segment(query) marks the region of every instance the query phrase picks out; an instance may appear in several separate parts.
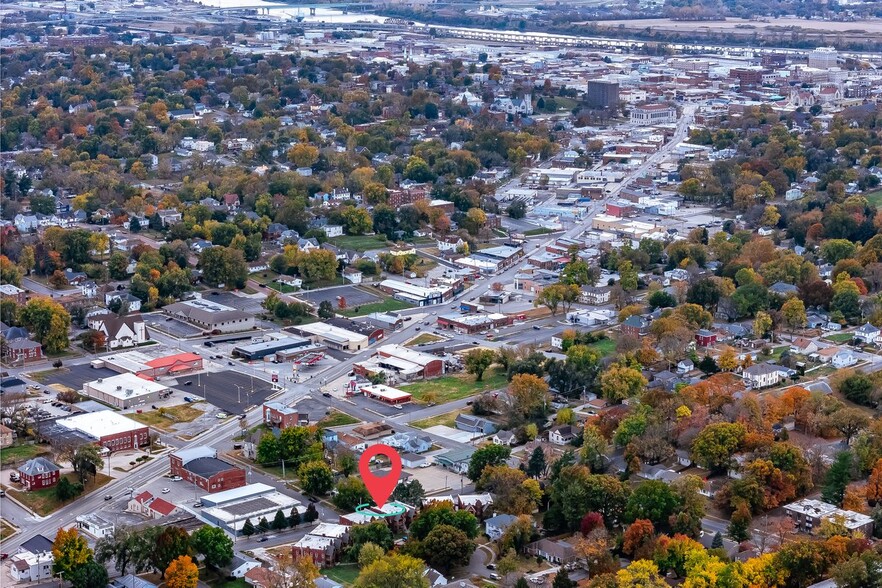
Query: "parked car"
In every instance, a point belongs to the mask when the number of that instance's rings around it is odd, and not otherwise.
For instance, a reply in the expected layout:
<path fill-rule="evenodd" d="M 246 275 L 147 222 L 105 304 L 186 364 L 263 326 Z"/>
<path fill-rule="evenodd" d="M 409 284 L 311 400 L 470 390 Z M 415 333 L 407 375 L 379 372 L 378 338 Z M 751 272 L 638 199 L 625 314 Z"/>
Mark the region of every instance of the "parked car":
<path fill-rule="evenodd" d="M 258 542 L 266 542 L 268 540 L 267 537 L 263 536 L 258 539 Z"/>
<path fill-rule="evenodd" d="M 162 494 L 166 494 L 170 492 L 170 489 L 168 488 L 162 488 L 161 491 Z"/>
<path fill-rule="evenodd" d="M 8 558 L 9 557 L 8 553 L 0 553 L 0 560 L 4 560 Z"/>
<path fill-rule="evenodd" d="M 172 476 L 171 479 L 173 481 L 181 481 L 184 479 L 180 476 L 176 475 L 174 476 Z"/>
<path fill-rule="evenodd" d="M 322 393 L 322 395 L 325 397 L 330 398 L 332 397 L 331 393 L 327 392 Z"/>
<path fill-rule="evenodd" d="M 199 502 L 195 502 L 193 506 L 196 508 L 201 508 L 203 505 L 201 501 Z"/>

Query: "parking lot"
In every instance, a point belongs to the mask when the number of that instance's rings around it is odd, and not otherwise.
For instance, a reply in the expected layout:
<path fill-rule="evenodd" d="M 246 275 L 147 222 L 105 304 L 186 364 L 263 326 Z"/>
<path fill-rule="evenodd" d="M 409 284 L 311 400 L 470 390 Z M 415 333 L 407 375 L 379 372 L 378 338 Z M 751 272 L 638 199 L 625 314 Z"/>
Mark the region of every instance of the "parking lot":
<path fill-rule="evenodd" d="M 348 398 L 361 408 L 377 413 L 385 417 L 394 417 L 424 409 L 425 406 L 412 403 L 407 403 L 399 405 L 400 409 L 394 406 L 375 399 L 369 398 L 361 395 Z"/>
<path fill-rule="evenodd" d="M 344 286 L 325 290 L 297 293 L 297 297 L 312 302 L 317 306 L 323 301 L 327 301 L 331 303 L 334 308 L 338 308 L 339 297 L 345 298 L 346 306 L 350 308 L 381 301 L 381 297 L 367 290 L 354 286 Z"/>
<path fill-rule="evenodd" d="M 203 398 L 209 403 L 229 414 L 243 414 L 248 406 L 261 405 L 273 393 L 272 384 L 258 378 L 253 378 L 249 375 L 227 370 L 218 372 L 208 372 L 180 378 L 175 387 L 186 395 Z"/>
<path fill-rule="evenodd" d="M 60 384 L 77 391 L 82 390 L 84 383 L 93 381 L 99 378 L 107 378 L 119 375 L 119 373 L 107 368 L 93 368 L 88 364 L 74 365 L 57 370 L 45 379 L 44 384 Z"/>

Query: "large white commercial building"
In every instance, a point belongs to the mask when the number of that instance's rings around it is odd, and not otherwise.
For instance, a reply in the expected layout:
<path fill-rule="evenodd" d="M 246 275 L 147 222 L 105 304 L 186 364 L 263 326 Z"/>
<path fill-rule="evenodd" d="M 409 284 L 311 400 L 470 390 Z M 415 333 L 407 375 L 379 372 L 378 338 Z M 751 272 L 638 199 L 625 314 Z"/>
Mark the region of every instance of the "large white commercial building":
<path fill-rule="evenodd" d="M 102 378 L 83 384 L 83 392 L 92 398 L 117 408 L 124 409 L 154 403 L 168 390 L 167 386 L 142 378 L 131 373 L 125 373 L 107 378 Z"/>
<path fill-rule="evenodd" d="M 271 486 L 261 483 L 257 483 L 205 496 L 201 500 L 204 506 L 202 513 L 203 517 L 211 523 L 235 535 L 239 533 L 248 519 L 256 526 L 262 517 L 271 522 L 277 511 L 281 510 L 286 516 L 290 515 L 292 508 L 302 515 L 306 510 L 299 501 L 280 492 Z"/>
<path fill-rule="evenodd" d="M 294 331 L 301 335 L 308 337 L 312 342 L 326 345 L 329 348 L 347 351 L 359 351 L 365 349 L 369 346 L 369 336 L 358 333 L 326 323 L 317 322 L 290 328 Z"/>

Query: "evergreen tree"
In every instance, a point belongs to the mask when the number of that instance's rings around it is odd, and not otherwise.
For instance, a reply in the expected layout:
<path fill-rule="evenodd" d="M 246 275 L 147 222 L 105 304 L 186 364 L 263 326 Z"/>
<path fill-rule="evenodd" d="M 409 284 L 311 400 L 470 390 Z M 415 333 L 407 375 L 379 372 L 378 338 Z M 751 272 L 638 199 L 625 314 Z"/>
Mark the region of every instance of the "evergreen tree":
<path fill-rule="evenodd" d="M 292 507 L 291 512 L 288 518 L 288 526 L 292 528 L 300 524 L 301 520 L 300 515 L 297 510 L 296 507 Z"/>
<path fill-rule="evenodd" d="M 260 533 L 264 533 L 269 530 L 270 526 L 269 522 L 267 521 L 266 517 L 262 517 L 259 522 L 258 525 L 258 530 Z"/>
<path fill-rule="evenodd" d="M 275 530 L 284 530 L 287 526 L 287 519 L 280 508 L 276 513 L 273 521 L 271 526 Z"/>
<path fill-rule="evenodd" d="M 252 536 L 256 532 L 255 528 L 249 517 L 244 524 L 241 530 L 242 534 L 248 537 Z"/>
<path fill-rule="evenodd" d="M 569 578 L 567 571 L 562 567 L 558 572 L 552 584 L 552 588 L 576 588 L 577 583 Z"/>
<path fill-rule="evenodd" d="M 826 502 L 841 506 L 845 495 L 845 491 L 847 486 L 851 480 L 853 461 L 853 457 L 850 451 L 843 451 L 838 454 L 833 464 L 826 475 L 825 482 L 822 492 L 822 499 Z"/>
<path fill-rule="evenodd" d="M 305 523 L 310 523 L 318 519 L 318 513 L 314 504 L 310 503 L 307 508 L 306 512 L 304 514 L 303 518 Z"/>
<path fill-rule="evenodd" d="M 533 451 L 531 455 L 527 466 L 526 473 L 532 477 L 539 477 L 544 473 L 546 466 L 546 462 L 544 452 L 541 447 L 537 446 Z"/>
<path fill-rule="evenodd" d="M 525 577 L 520 577 L 522 578 L 519 578 L 515 585 L 515 588 L 529 588 L 529 585 Z"/>
<path fill-rule="evenodd" d="M 711 548 L 716 549 L 724 547 L 723 538 L 720 532 L 717 532 L 714 537 L 712 541 Z"/>
<path fill-rule="evenodd" d="M 138 233 L 141 228 L 141 223 L 137 217 L 132 217 L 130 221 L 129 228 L 130 233 Z"/>

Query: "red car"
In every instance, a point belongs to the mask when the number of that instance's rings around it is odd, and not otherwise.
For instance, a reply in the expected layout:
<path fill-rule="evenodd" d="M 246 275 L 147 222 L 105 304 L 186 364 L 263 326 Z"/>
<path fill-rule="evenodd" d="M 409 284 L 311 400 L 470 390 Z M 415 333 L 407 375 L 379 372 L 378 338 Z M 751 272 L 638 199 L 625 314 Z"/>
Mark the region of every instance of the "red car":
<path fill-rule="evenodd" d="M 1 554 L 0 555 L 0 560 L 4 560 L 8 558 L 9 557 L 8 553 L 3 553 Z"/>

